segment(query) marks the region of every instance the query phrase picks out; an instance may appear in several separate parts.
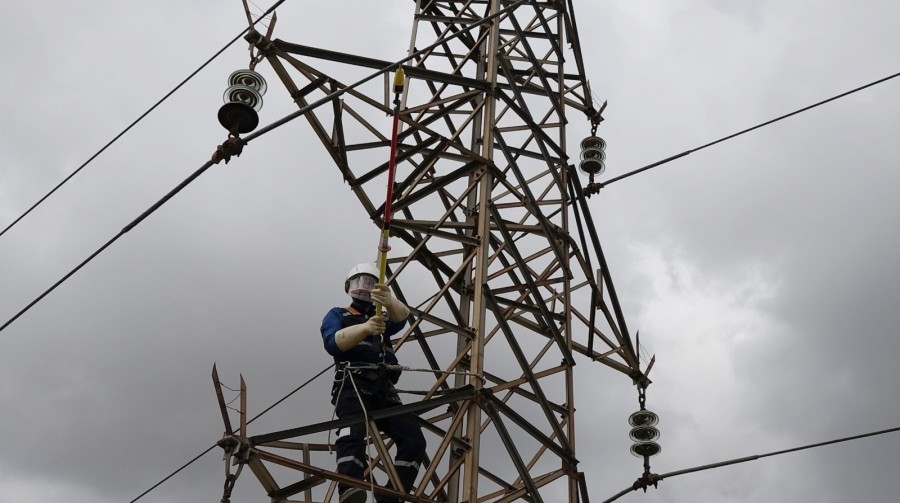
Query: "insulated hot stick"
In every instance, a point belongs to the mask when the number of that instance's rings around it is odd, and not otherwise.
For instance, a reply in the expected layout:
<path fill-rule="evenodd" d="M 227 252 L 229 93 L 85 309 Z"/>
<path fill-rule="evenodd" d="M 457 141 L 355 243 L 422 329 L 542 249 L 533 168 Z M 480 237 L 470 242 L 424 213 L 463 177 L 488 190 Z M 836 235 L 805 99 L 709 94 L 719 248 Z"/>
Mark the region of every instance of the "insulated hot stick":
<path fill-rule="evenodd" d="M 392 204 L 396 162 L 396 153 L 397 149 L 401 95 L 404 89 L 405 75 L 402 67 L 398 67 L 394 77 L 394 95 L 393 122 L 388 170 L 387 191 L 385 202 L 384 216 L 378 250 L 379 283 L 383 284 L 386 279 L 386 270 L 387 254 L 389 250 L 390 223 L 392 218 Z M 376 313 L 382 313 L 382 306 L 376 303 Z"/>

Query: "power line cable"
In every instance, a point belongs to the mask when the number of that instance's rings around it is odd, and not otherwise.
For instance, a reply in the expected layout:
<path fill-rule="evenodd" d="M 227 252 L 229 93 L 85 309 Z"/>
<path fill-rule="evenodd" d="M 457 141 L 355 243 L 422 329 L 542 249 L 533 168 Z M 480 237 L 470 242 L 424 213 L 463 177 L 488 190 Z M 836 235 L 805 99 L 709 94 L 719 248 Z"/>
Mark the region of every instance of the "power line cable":
<path fill-rule="evenodd" d="M 195 76 L 249 31 L 249 27 L 243 30 L 184 79 L 114 137 L 42 197 L 1 231 L 0 236 L 2 236 L 47 199 L 96 158 L 120 138 L 124 135 Z M 253 23 L 254 26 L 286 0 L 279 0 Z"/>
<path fill-rule="evenodd" d="M 653 476 L 654 481 L 658 481 L 676 476 L 745 462 L 752 461 L 767 457 L 790 453 L 864 438 L 900 431 L 900 427 L 896 427 L 888 429 L 846 437 L 833 440 L 806 445 L 772 452 L 758 455 L 754 455 L 690 468 Z M 602 503 L 609 503 L 632 491 L 635 491 L 641 487 L 634 485 L 609 498 Z"/>
<path fill-rule="evenodd" d="M 198 460 L 218 446 L 219 444 L 215 443 L 205 450 L 183 465 L 167 476 L 133 499 L 130 503 L 134 503 L 155 489 Z"/>
<path fill-rule="evenodd" d="M 587 188 L 593 193 L 615 182 L 659 166 L 706 148 L 755 130 L 782 120 L 852 94 L 900 76 L 900 72 L 895 74 L 888 76 L 813 104 L 743 130 L 681 153 L 650 164 L 638 169 L 610 179 L 604 182 L 598 182 Z"/>
<path fill-rule="evenodd" d="M 217 442 L 205 450 L 146 490 L 128 503 L 134 503 L 167 481 L 198 460 L 218 446 Z M 250 424 L 300 390 L 322 375 L 334 366 L 334 363 L 327 367 L 283 397 L 248 421 L 247 424 Z"/>
<path fill-rule="evenodd" d="M 230 138 L 218 150 L 211 160 L 207 162 L 156 203 L 125 227 L 116 235 L 11 318 L 0 327 L 0 333 L 12 323 L 104 250 L 141 222 L 209 168 L 223 159 L 227 160 L 232 155 L 238 155 L 243 145 L 293 120 L 303 116 L 314 109 L 337 98 L 350 90 L 362 85 L 378 76 L 397 68 L 403 63 L 430 51 L 452 39 L 459 37 L 482 25 L 474 22 L 469 26 L 443 38 L 433 44 L 414 52 L 406 57 L 385 67 L 354 83 L 336 90 L 316 101 L 300 108 L 296 111 L 266 126 L 243 138 Z M 496 18 L 506 14 L 528 0 L 519 0 L 482 20 L 482 24 Z M 269 10 L 272 10 L 285 0 L 280 0 Z M 223 148 L 230 143 L 229 149 Z"/>
<path fill-rule="evenodd" d="M 126 233 L 137 225 L 204 172 L 210 167 L 217 163 L 214 159 L 207 162 L 157 202 L 124 228 L 117 234 L 45 291 L 1 326 L 0 327 L 0 333 L 12 323 L 55 289 L 84 266 L 92 260 Z"/>

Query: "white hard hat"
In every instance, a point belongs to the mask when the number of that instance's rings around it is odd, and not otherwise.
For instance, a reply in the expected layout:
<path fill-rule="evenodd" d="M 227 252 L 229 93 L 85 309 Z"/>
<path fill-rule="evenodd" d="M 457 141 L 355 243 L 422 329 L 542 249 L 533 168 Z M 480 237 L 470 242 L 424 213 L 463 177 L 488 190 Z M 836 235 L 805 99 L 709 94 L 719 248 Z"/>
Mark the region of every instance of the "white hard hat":
<path fill-rule="evenodd" d="M 374 262 L 368 262 L 355 265 L 348 274 L 345 283 L 345 290 L 351 297 L 363 300 L 371 300 L 370 293 L 372 288 L 378 280 L 380 273 L 379 269 Z"/>

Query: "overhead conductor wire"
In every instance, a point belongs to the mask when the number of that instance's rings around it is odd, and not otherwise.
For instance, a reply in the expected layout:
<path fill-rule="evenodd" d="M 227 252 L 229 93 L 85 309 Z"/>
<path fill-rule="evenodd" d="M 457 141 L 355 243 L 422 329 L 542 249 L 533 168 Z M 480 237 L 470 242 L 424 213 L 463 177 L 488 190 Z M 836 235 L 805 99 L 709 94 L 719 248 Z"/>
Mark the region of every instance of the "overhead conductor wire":
<path fill-rule="evenodd" d="M 120 138 L 124 135 L 201 71 L 248 32 L 249 27 L 243 30 L 209 58 L 166 94 L 91 156 L 83 163 L 7 226 L 0 232 L 0 236 L 6 233 L 47 199 L 96 158 Z M 279 0 L 255 21 L 250 24 L 254 25 L 258 23 L 266 16 L 286 0 Z"/>
<path fill-rule="evenodd" d="M 165 477 L 130 501 L 129 503 L 134 503 L 164 483 L 218 446 L 217 442 Z M 282 398 L 258 414 L 254 417 L 247 421 L 248 425 L 303 388 L 332 368 L 335 364 L 331 364 L 299 386 Z"/>
<path fill-rule="evenodd" d="M 655 480 L 658 481 L 680 475 L 751 461 L 757 460 L 766 457 L 774 456 L 809 449 L 865 438 L 900 431 L 900 427 L 886 429 L 837 439 L 781 450 L 758 455 L 754 455 L 695 467 L 666 473 L 655 476 Z M 639 487 L 633 486 L 623 490 L 612 497 L 603 501 L 603 503 L 609 503 L 632 491 L 636 491 Z"/>
<path fill-rule="evenodd" d="M 624 174 L 596 184 L 597 188 L 603 188 L 615 182 L 632 176 L 667 163 L 686 156 L 690 154 L 763 127 L 817 107 L 898 77 L 900 73 L 896 73 L 818 102 L 759 124 L 708 143 L 661 160 Z"/>
<path fill-rule="evenodd" d="M 519 0 L 514 3 L 482 19 L 481 23 L 474 23 L 449 35 L 430 45 L 412 53 L 406 57 L 383 68 L 369 75 L 350 85 L 334 91 L 314 102 L 300 108 L 296 111 L 272 123 L 239 140 L 241 144 L 245 144 L 301 116 L 322 105 L 330 102 L 352 89 L 357 87 L 389 71 L 401 69 L 402 64 L 436 48 L 450 40 L 466 34 L 485 23 L 509 13 L 527 0 Z M 0 333 L 12 323 L 95 257 L 126 233 L 133 228 L 198 177 L 217 161 L 210 160 L 202 166 L 140 216 L 127 226 L 100 248 L 21 310 L 0 327 Z M 280 0 L 263 15 L 266 15 L 285 0 Z"/>

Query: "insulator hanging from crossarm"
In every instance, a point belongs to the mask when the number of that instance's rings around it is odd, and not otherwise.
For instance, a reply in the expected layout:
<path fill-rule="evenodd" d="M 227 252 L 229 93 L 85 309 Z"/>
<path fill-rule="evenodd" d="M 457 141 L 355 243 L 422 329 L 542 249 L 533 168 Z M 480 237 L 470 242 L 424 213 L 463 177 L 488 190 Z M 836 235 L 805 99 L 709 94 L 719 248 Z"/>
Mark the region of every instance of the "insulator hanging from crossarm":
<path fill-rule="evenodd" d="M 227 88 L 223 96 L 223 101 L 226 103 L 240 103 L 249 106 L 255 111 L 259 111 L 262 106 L 262 97 L 256 89 L 241 85 L 233 85 Z"/>
<path fill-rule="evenodd" d="M 258 111 L 262 109 L 264 95 L 267 89 L 266 81 L 260 74 L 252 70 L 241 69 L 232 73 L 228 79 L 228 87 L 225 91 L 223 97 L 224 105 L 219 109 L 218 118 L 220 124 L 233 134 L 246 133 L 254 130 L 259 122 Z"/>
<path fill-rule="evenodd" d="M 629 425 L 633 427 L 643 427 L 654 426 L 658 423 L 659 419 L 657 414 L 648 410 L 641 410 L 631 414 L 629 417 Z"/>
<path fill-rule="evenodd" d="M 605 167 L 606 153 L 605 154 L 606 142 L 600 136 L 590 136 L 581 141 L 581 150 L 579 167 L 581 171 L 589 175 L 592 181 L 594 176 L 601 174 L 605 171 Z"/>
<path fill-rule="evenodd" d="M 228 82 L 229 86 L 239 85 L 249 87 L 258 92 L 260 96 L 265 95 L 267 88 L 267 84 L 264 78 L 258 73 L 252 70 L 240 69 L 232 73 L 229 77 Z"/>
<path fill-rule="evenodd" d="M 636 457 L 649 457 L 657 455 L 661 452 L 661 447 L 656 441 L 660 435 L 659 430 L 655 427 L 658 423 L 659 419 L 657 414 L 646 409 L 642 409 L 631 414 L 628 421 L 632 428 L 629 434 L 630 439 L 634 442 L 629 451 Z"/>

